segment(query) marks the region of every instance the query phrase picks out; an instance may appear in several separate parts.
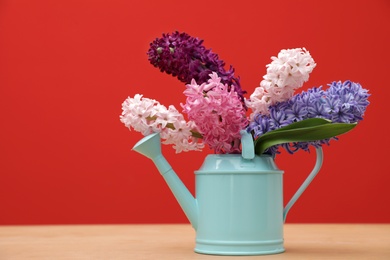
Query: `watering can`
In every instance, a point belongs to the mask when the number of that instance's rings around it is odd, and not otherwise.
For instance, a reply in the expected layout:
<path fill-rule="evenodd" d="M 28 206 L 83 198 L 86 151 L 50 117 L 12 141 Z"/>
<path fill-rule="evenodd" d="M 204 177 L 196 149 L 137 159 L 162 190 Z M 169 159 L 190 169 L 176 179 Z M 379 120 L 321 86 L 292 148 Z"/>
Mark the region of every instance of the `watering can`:
<path fill-rule="evenodd" d="M 213 154 L 207 155 L 200 169 L 195 172 L 196 198 L 190 193 L 161 153 L 161 143 L 159 133 L 154 133 L 145 137 L 136 144 L 132 149 L 151 159 L 165 180 L 196 232 L 196 243 L 194 251 L 198 253 L 220 255 L 260 255 L 281 253 L 285 251 L 283 243 L 283 225 L 289 210 L 317 174 L 321 167 L 323 159 L 322 148 L 316 148 L 316 162 L 312 171 L 284 208 L 283 205 L 283 172 L 276 165 L 272 156 L 268 155 L 259 156 L 254 154 L 253 140 L 250 134 L 245 131 L 241 131 L 242 154 Z"/>

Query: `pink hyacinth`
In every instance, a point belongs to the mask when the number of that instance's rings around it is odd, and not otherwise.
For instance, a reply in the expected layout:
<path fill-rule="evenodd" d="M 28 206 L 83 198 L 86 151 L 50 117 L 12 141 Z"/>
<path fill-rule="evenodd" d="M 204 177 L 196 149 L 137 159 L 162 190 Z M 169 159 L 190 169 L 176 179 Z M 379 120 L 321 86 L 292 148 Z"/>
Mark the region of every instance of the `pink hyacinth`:
<path fill-rule="evenodd" d="M 203 142 L 217 153 L 236 153 L 240 152 L 240 130 L 245 129 L 248 123 L 247 119 L 245 115 L 245 110 L 241 102 L 239 97 L 232 86 L 229 91 L 229 86 L 221 83 L 221 79 L 214 71 L 210 76 L 209 82 L 198 85 L 195 80 L 188 84 L 184 94 L 187 96 L 186 103 L 182 105 L 184 112 L 188 114 L 188 119 L 195 122 L 198 130 L 203 137 Z"/>

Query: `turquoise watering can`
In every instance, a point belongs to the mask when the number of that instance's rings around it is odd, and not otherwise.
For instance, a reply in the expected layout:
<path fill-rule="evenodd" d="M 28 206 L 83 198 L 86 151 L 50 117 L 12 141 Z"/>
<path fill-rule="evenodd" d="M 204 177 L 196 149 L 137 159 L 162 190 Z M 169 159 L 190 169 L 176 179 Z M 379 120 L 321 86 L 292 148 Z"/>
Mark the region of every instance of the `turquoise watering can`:
<path fill-rule="evenodd" d="M 204 254 L 227 255 L 259 255 L 280 253 L 285 251 L 283 244 L 283 224 L 290 209 L 319 171 L 323 160 L 323 153 L 321 148 L 316 148 L 316 163 L 313 170 L 288 203 L 283 208 L 283 171 L 278 169 L 272 156 L 266 155 L 256 156 L 254 152 L 252 137 L 245 131 L 241 131 L 242 154 L 214 154 L 208 155 L 200 169 L 195 171 L 196 181 L 196 199 L 193 196 L 178 177 L 162 154 L 161 149 L 160 135 L 156 133 L 146 136 L 135 145 L 132 149 L 151 159 L 154 163 L 170 188 L 196 232 L 196 239 L 195 252 Z"/>

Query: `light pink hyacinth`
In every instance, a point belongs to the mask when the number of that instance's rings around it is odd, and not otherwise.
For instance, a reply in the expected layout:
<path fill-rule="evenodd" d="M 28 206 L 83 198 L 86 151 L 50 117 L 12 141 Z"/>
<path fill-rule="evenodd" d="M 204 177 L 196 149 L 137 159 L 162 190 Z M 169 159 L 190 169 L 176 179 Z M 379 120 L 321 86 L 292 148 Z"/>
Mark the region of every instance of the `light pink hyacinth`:
<path fill-rule="evenodd" d="M 217 153 L 240 153 L 240 130 L 245 129 L 248 122 L 245 114 L 246 112 L 237 94 L 232 86 L 229 91 L 229 86 L 222 84 L 221 79 L 216 73 L 211 73 L 208 82 L 198 85 L 195 80 L 188 84 L 184 94 L 187 96 L 186 103 L 182 105 L 184 112 L 188 114 L 189 120 L 194 121 L 198 130 L 203 137 L 203 142 Z"/>
<path fill-rule="evenodd" d="M 300 88 L 309 79 L 309 75 L 316 65 L 316 64 L 308 51 L 304 48 L 297 48 L 293 49 L 281 50 L 278 55 L 278 57 L 272 57 L 272 62 L 267 65 L 267 72 L 260 84 L 260 86 L 255 89 L 254 93 L 250 96 L 250 100 L 246 100 L 246 105 L 253 110 L 251 117 L 256 114 L 262 114 L 266 115 L 269 114 L 268 107 L 278 102 L 282 102 L 292 97 L 296 89 Z"/>
<path fill-rule="evenodd" d="M 174 106 L 169 106 L 168 109 L 155 100 L 147 98 L 143 98 L 141 94 L 137 94 L 132 98 L 127 98 L 122 105 L 122 114 L 120 117 L 120 121 L 131 130 L 132 127 L 135 131 L 141 132 L 144 136 L 155 132 L 159 132 L 164 144 L 172 144 L 177 153 L 184 151 L 201 150 L 204 146 L 200 139 L 193 136 L 191 131 L 196 129 L 196 125 L 192 122 L 186 122 L 182 114 L 178 112 Z"/>

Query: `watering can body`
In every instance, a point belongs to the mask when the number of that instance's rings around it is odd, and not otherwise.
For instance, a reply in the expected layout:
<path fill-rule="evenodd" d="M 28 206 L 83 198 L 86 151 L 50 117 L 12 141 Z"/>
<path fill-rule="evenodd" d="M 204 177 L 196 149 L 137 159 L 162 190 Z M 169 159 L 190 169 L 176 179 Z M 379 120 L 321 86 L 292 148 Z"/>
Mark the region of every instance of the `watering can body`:
<path fill-rule="evenodd" d="M 283 185 L 282 176 L 283 172 L 278 169 L 271 156 L 256 156 L 253 160 L 247 161 L 240 155 L 208 155 L 200 169 L 196 173 L 196 197 L 198 208 L 198 223 L 196 231 L 196 242 L 195 251 L 201 253 L 227 255 L 251 255 L 279 253 L 284 251 L 283 242 Z"/>
<path fill-rule="evenodd" d="M 284 208 L 283 205 L 283 171 L 279 170 L 275 164 L 273 157 L 267 155 L 255 156 L 253 152 L 253 146 L 248 150 L 243 146 L 249 146 L 245 139 L 249 137 L 242 132 L 243 154 L 216 154 L 208 155 L 199 170 L 195 171 L 196 181 L 196 198 L 194 198 L 173 170 L 161 153 L 160 138 L 158 134 L 153 134 L 145 137 L 132 148 L 151 159 L 154 163 L 170 188 L 196 232 L 196 239 L 195 252 L 207 254 L 224 255 L 257 255 L 281 253 L 285 251 L 283 244 L 283 225 L 288 211 L 317 174 L 322 164 L 322 149 L 316 148 L 317 158 L 315 167 L 301 186 Z"/>

